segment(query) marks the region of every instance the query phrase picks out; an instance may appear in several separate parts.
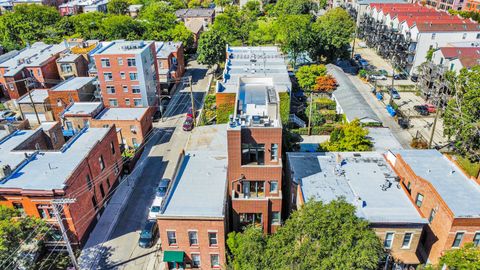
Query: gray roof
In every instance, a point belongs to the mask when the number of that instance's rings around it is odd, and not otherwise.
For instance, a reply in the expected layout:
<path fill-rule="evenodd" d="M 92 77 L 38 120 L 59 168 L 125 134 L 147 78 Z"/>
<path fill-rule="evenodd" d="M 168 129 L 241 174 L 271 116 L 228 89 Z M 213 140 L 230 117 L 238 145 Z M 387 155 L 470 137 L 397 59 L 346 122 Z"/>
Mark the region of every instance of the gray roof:
<path fill-rule="evenodd" d="M 436 150 L 402 150 L 393 152 L 399 154 L 411 168 L 415 174 L 430 182 L 448 206 L 453 212 L 456 217 L 480 217 L 480 186 L 471 180 L 462 173 L 460 169 L 444 156 Z"/>
<path fill-rule="evenodd" d="M 310 199 L 328 202 L 343 196 L 350 203 L 357 207 L 357 216 L 364 218 L 373 223 L 416 224 L 425 224 L 426 220 L 422 218 L 402 189 L 397 188 L 395 180 L 396 175 L 379 152 L 369 152 L 353 153 L 347 152 L 335 153 L 331 152 L 325 153 L 316 153 L 295 152 L 286 154 L 294 182 L 299 184 L 306 202 Z M 387 178 L 392 181 L 391 187 L 383 191 L 380 186 L 385 183 Z M 337 159 L 342 162 L 337 163 Z"/>
<path fill-rule="evenodd" d="M 88 114 L 86 115 L 91 115 L 96 111 L 103 107 L 103 104 L 100 102 L 76 102 L 69 106 L 63 113 L 63 115 L 79 115 L 79 114 L 83 115 Z"/>
<path fill-rule="evenodd" d="M 357 3 L 361 5 L 365 5 L 377 3 L 384 4 L 390 4 L 388 3 L 397 4 L 403 4 L 403 3 L 407 4 L 408 2 L 404 0 L 357 0 Z"/>
<path fill-rule="evenodd" d="M 57 59 L 58 64 L 59 63 L 66 63 L 73 62 L 78 58 L 83 56 L 79 54 L 67 54 Z"/>
<path fill-rule="evenodd" d="M 208 126 L 197 127 L 193 130 L 186 150 L 185 157 L 178 170 L 177 175 L 172 184 L 171 189 L 168 193 L 163 208 L 163 213 L 159 216 L 176 217 L 221 218 L 225 218 L 225 210 L 227 171 L 226 129 L 227 125 L 214 125 Z"/>
<path fill-rule="evenodd" d="M 182 45 L 182 42 L 177 42 L 170 41 L 166 42 L 155 42 L 155 46 L 157 55 L 157 58 L 168 58 L 168 56 L 172 53 L 176 52 Z"/>
<path fill-rule="evenodd" d="M 95 52 L 96 56 L 98 53 L 99 55 L 103 54 L 107 55 L 114 54 L 139 54 L 148 48 L 152 41 L 145 41 L 141 40 L 135 41 L 118 40 L 111 42 L 102 42 L 102 46 Z"/>
<path fill-rule="evenodd" d="M 139 120 L 144 116 L 148 109 L 143 107 L 141 108 L 107 108 L 103 110 L 100 114 L 95 117 L 98 120 Z"/>
<path fill-rule="evenodd" d="M 181 18 L 190 17 L 210 17 L 214 14 L 215 10 L 216 9 L 210 8 L 193 8 L 189 9 L 180 9 L 175 12 L 175 14 L 176 16 Z"/>
<path fill-rule="evenodd" d="M 105 137 L 109 130 L 108 128 L 90 128 L 83 133 L 79 133 L 78 138 L 72 142 L 72 144 L 63 151 L 41 151 L 32 159 L 25 164 L 21 169 L 5 180 L 0 183 L 0 188 L 18 188 L 32 190 L 42 190 L 63 189 L 64 183 L 81 163 L 95 145 Z M 0 164 L 10 164 L 12 169 L 25 160 L 25 153 L 33 154 L 33 151 L 20 151 L 10 152 L 13 149 L 29 137 L 34 133 L 40 131 L 22 130 L 7 139 L 0 142 Z"/>
<path fill-rule="evenodd" d="M 340 106 L 348 121 L 352 121 L 357 118 L 362 122 L 367 123 L 382 123 L 379 118 L 371 108 L 357 88 L 346 75 L 339 67 L 332 64 L 328 64 L 327 69 L 328 73 L 333 76 L 336 80 L 338 84 L 337 90 L 335 90 L 332 94 L 337 103 L 337 106 Z"/>
<path fill-rule="evenodd" d="M 46 89 L 35 89 L 30 92 L 34 103 L 44 103 L 46 98 L 48 98 L 48 90 Z M 30 104 L 31 102 L 30 98 L 28 93 L 27 93 L 21 97 L 17 100 L 17 103 L 22 104 Z"/>
<path fill-rule="evenodd" d="M 399 150 L 403 149 L 402 145 L 400 143 L 395 137 L 390 128 L 384 127 L 371 127 L 367 128 L 369 132 L 368 136 L 371 140 L 373 144 L 373 150 L 378 151 L 395 150 Z"/>
<path fill-rule="evenodd" d="M 67 91 L 72 90 L 70 91 L 75 91 L 83 87 L 88 84 L 93 83 L 93 81 L 97 78 L 93 77 L 73 77 L 57 85 L 52 88 L 53 91 Z"/>

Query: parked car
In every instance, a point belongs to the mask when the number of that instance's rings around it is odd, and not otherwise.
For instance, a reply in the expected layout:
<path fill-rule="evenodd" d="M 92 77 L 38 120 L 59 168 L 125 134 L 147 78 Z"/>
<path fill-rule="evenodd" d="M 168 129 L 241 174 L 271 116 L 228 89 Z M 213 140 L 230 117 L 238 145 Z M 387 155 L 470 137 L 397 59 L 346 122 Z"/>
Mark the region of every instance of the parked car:
<path fill-rule="evenodd" d="M 401 98 L 398 91 L 394 88 L 390 88 L 389 90 L 390 94 L 391 95 L 393 99 L 399 99 Z"/>
<path fill-rule="evenodd" d="M 386 76 L 388 76 L 388 72 L 386 70 L 382 69 L 377 72 L 380 74 Z"/>
<path fill-rule="evenodd" d="M 418 75 L 414 74 L 413 74 L 410 78 L 412 82 L 418 82 Z"/>
<path fill-rule="evenodd" d="M 436 111 L 436 107 L 432 104 L 424 104 L 424 105 L 427 109 L 429 113 L 435 113 Z"/>
<path fill-rule="evenodd" d="M 403 129 L 408 129 L 410 127 L 409 122 L 409 120 L 404 118 L 398 118 L 398 122 L 399 126 Z"/>
<path fill-rule="evenodd" d="M 192 107 L 189 107 L 187 111 L 186 116 L 187 118 L 191 117 L 189 118 L 193 118 L 193 112 Z"/>
<path fill-rule="evenodd" d="M 144 227 L 140 233 L 140 237 L 138 243 L 141 248 L 149 248 L 154 245 L 155 240 L 158 235 L 158 229 L 157 222 L 153 220 L 148 220 Z"/>
<path fill-rule="evenodd" d="M 167 191 L 170 181 L 171 180 L 166 179 L 162 179 L 159 184 L 156 191 L 156 197 L 163 198 L 165 195 Z"/>
<path fill-rule="evenodd" d="M 193 128 L 194 121 L 192 117 L 187 117 L 184 123 L 183 124 L 183 130 L 186 131 L 191 131 Z"/>
<path fill-rule="evenodd" d="M 360 66 L 365 69 L 366 68 L 370 65 L 368 63 L 365 59 L 362 59 L 358 60 Z"/>
<path fill-rule="evenodd" d="M 359 54 L 354 54 L 354 59 L 358 61 L 358 60 L 362 59 L 361 55 Z"/>
<path fill-rule="evenodd" d="M 372 74 L 371 76 L 370 74 L 370 79 L 377 80 L 387 80 L 387 77 L 385 75 L 379 74 Z"/>
<path fill-rule="evenodd" d="M 400 74 L 395 74 L 394 77 L 395 80 L 406 80 L 408 77 L 408 75 L 404 73 L 398 73 Z"/>
<path fill-rule="evenodd" d="M 425 116 L 429 115 L 429 112 L 427 107 L 423 105 L 415 105 L 414 108 L 415 112 L 416 110 L 420 115 Z"/>
<path fill-rule="evenodd" d="M 149 220 L 155 220 L 160 212 L 161 206 L 163 199 L 164 198 L 155 197 L 155 198 L 149 210 L 148 217 Z"/>

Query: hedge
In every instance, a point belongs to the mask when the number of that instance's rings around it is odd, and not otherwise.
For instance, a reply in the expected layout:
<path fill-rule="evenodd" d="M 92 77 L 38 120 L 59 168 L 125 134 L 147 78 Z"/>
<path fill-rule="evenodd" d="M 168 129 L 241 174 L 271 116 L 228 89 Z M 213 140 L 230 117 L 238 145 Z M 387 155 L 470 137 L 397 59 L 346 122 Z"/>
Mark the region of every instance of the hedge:
<path fill-rule="evenodd" d="M 280 103 L 280 115 L 282 123 L 282 125 L 287 125 L 289 121 L 290 107 L 290 97 L 288 93 L 286 92 L 281 92 L 279 93 Z"/>
<path fill-rule="evenodd" d="M 328 135 L 334 130 L 335 126 L 334 125 L 324 124 L 326 125 L 319 126 L 315 126 L 311 128 L 311 135 Z M 304 128 L 292 129 L 291 132 L 300 135 L 308 135 L 308 127 Z"/>
<path fill-rule="evenodd" d="M 316 98 L 318 99 L 314 99 L 313 103 L 315 104 L 315 108 L 319 110 L 327 109 L 328 110 L 335 110 L 336 108 L 336 102 L 328 98 Z"/>

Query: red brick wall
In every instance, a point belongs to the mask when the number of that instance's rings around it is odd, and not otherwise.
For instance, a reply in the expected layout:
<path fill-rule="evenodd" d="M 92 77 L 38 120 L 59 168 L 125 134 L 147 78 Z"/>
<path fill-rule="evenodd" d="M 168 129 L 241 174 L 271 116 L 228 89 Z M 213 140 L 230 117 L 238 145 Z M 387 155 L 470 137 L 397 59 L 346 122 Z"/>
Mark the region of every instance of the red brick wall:
<path fill-rule="evenodd" d="M 201 265 L 200 269 L 211 269 L 210 264 L 210 254 L 219 254 L 221 267 L 226 265 L 225 246 L 226 237 L 225 220 L 212 220 L 192 219 L 188 220 L 180 219 L 158 219 L 157 223 L 158 223 L 161 245 L 164 251 L 184 251 L 187 257 L 187 261 L 191 260 L 190 253 L 199 253 L 201 257 Z M 213 231 L 217 232 L 218 245 L 215 247 L 209 247 L 208 231 Z M 188 231 L 197 231 L 199 246 L 190 246 L 188 235 Z M 176 231 L 177 246 L 169 246 L 168 243 L 167 231 Z"/>
<path fill-rule="evenodd" d="M 49 90 L 49 98 L 48 98 L 54 117 L 55 120 L 59 121 L 60 119 L 60 114 L 64 111 L 67 106 L 69 106 L 72 100 L 76 102 L 79 101 L 79 97 L 77 92 L 75 91 L 55 91 Z M 59 104 L 59 99 L 61 102 L 62 106 L 58 106 Z"/>

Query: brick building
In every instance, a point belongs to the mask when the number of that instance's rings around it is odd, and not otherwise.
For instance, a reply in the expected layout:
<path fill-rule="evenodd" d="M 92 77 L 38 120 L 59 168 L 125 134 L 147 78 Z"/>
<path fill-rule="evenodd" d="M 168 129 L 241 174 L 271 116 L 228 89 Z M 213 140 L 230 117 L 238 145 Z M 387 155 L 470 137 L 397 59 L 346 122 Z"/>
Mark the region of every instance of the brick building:
<path fill-rule="evenodd" d="M 64 43 L 49 45 L 42 42 L 36 42 L 34 44 L 7 57 L 2 59 L 4 61 L 0 63 L 0 86 L 5 97 L 12 99 L 17 99 L 27 92 L 26 83 L 24 79 L 31 77 L 36 87 L 43 88 L 56 84 L 60 78 L 57 69 L 56 60 L 62 52 L 66 51 L 67 47 Z"/>
<path fill-rule="evenodd" d="M 162 84 L 166 84 L 167 86 L 174 83 L 173 80 L 181 78 L 185 72 L 184 48 L 182 42 L 173 42 L 155 42 L 157 63 L 159 75 L 159 79 Z"/>
<path fill-rule="evenodd" d="M 98 74 L 98 79 L 104 103 L 106 107 L 142 107 L 155 106 L 158 101 L 157 95 L 160 87 L 159 83 L 155 44 L 154 42 L 134 41 L 115 41 L 113 42 L 103 43 L 93 54 L 96 69 L 95 73 Z"/>
<path fill-rule="evenodd" d="M 197 127 L 193 131 L 185 152 L 165 198 L 162 203 L 161 212 L 157 217 L 161 244 L 164 254 L 163 260 L 167 263 L 168 269 L 198 268 L 202 269 L 223 268 L 226 264 L 226 250 L 225 243 L 228 230 L 227 180 L 226 125 L 209 126 Z"/>
<path fill-rule="evenodd" d="M 74 245 L 80 244 L 85 240 L 92 225 L 96 220 L 110 191 L 116 183 L 120 174 L 121 156 L 116 136 L 115 127 L 105 128 L 94 128 L 84 129 L 73 138 L 65 142 L 59 122 L 43 123 L 37 130 L 26 130 L 3 133 L 3 137 L 0 141 L 0 159 L 2 164 L 0 188 L 0 204 L 11 206 L 28 215 L 45 219 L 49 223 L 56 223 L 53 214 L 51 203 L 51 199 L 68 198 L 76 198 L 76 203 L 64 205 L 62 213 L 68 233 Z M 53 239 L 46 239 L 46 245 L 55 245 L 59 243 Z"/>
<path fill-rule="evenodd" d="M 227 62 L 223 76 L 224 80 L 217 84 L 217 105 L 222 107 L 222 101 L 232 107 L 233 111 L 227 132 L 228 150 L 228 179 L 229 185 L 228 192 L 231 199 L 231 213 L 232 229 L 241 230 L 245 225 L 256 224 L 262 227 L 265 233 L 274 232 L 281 223 L 282 209 L 282 123 L 280 117 L 280 94 L 287 94 L 291 88 L 291 84 L 283 57 L 277 47 L 227 47 Z"/>
<path fill-rule="evenodd" d="M 49 101 L 48 94 L 48 89 L 34 89 L 30 91 L 30 95 L 27 93 L 18 99 L 17 100 L 18 107 L 22 116 L 22 118 L 28 120 L 31 126 L 37 126 L 43 122 L 54 121 L 54 117 L 53 113 L 52 108 Z"/>
<path fill-rule="evenodd" d="M 439 259 L 445 251 L 461 247 L 468 242 L 472 242 L 476 245 L 480 245 L 480 187 L 474 180 L 468 177 L 451 161 L 436 150 L 401 150 L 387 153 L 387 159 L 401 179 L 402 187 L 422 216 L 428 219 L 429 225 L 419 243 L 424 246 L 430 263 L 438 263 Z"/>
<path fill-rule="evenodd" d="M 62 80 L 65 80 L 72 77 L 84 77 L 88 76 L 88 61 L 83 55 L 79 54 L 75 54 L 69 53 L 62 56 L 56 60 L 57 66 L 58 72 L 59 70 L 59 75 Z"/>
<path fill-rule="evenodd" d="M 326 202 L 342 197 L 357 208 L 356 215 L 369 221 L 370 225 L 382 242 L 385 250 L 391 254 L 396 265 L 394 269 L 406 269 L 424 262 L 422 257 L 418 255 L 423 253 L 423 247 L 419 244 L 423 229 L 427 222 L 411 203 L 408 196 L 403 192 L 398 184 L 398 177 L 390 167 L 382 154 L 375 152 L 367 152 L 355 153 L 347 152 L 335 153 L 331 152 L 325 153 L 316 152 L 310 153 L 293 152 L 287 154 L 287 165 L 286 175 L 289 188 L 285 192 L 285 201 L 288 201 L 288 209 L 293 210 L 298 208 L 310 199 Z"/>

